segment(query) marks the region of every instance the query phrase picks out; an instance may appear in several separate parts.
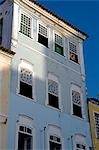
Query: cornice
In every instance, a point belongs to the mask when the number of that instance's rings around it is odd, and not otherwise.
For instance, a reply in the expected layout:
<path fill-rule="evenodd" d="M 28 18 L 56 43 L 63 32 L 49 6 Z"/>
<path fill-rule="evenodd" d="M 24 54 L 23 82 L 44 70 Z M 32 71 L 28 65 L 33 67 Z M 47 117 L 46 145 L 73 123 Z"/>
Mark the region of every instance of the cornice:
<path fill-rule="evenodd" d="M 88 35 L 77 28 L 69 23 L 65 20 L 60 17 L 49 10 L 37 2 L 33 0 L 15 0 L 13 1 L 20 3 L 18 2 L 22 2 L 27 5 L 29 5 L 27 6 L 33 9 L 35 9 L 35 11 L 36 11 L 45 17 L 49 19 L 53 22 L 59 26 L 63 28 L 70 33 L 71 33 L 77 37 L 83 40 L 85 40 L 88 36 Z"/>

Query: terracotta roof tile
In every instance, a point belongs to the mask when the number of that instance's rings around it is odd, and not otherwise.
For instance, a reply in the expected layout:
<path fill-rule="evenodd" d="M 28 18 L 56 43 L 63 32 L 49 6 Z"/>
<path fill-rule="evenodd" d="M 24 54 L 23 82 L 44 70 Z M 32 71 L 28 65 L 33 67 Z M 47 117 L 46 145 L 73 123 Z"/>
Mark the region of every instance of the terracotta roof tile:
<path fill-rule="evenodd" d="M 7 53 L 11 55 L 14 55 L 15 53 L 15 52 L 10 50 L 10 49 L 5 48 L 2 46 L 0 46 L 0 51 Z"/>

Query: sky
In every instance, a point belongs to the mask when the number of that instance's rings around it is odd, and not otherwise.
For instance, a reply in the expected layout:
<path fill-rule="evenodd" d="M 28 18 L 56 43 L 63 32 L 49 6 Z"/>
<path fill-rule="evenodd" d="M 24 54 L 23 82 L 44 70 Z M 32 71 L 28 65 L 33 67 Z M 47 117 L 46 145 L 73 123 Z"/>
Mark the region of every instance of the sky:
<path fill-rule="evenodd" d="M 52 11 L 56 14 L 60 16 L 69 22 L 74 25 L 82 31 L 83 31 L 88 34 L 89 37 L 84 41 L 84 58 L 86 74 L 86 82 L 88 97 L 90 97 L 99 98 L 97 95 L 99 94 L 99 59 L 99 1 L 91 0 L 82 0 L 84 1 L 77 0 L 79 1 L 71 0 L 38 0 L 40 3 Z"/>

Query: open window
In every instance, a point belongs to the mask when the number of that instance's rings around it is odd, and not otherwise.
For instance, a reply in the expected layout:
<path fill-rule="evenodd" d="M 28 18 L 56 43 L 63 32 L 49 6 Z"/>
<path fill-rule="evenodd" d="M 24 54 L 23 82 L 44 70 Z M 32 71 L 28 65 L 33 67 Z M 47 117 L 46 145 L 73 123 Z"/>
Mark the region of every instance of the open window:
<path fill-rule="evenodd" d="M 59 109 L 59 85 L 57 80 L 54 80 L 54 78 L 48 78 L 48 105 L 50 105 L 51 106 Z"/>
<path fill-rule="evenodd" d="M 83 118 L 82 111 L 82 97 L 81 88 L 78 86 L 74 84 L 71 84 L 71 106 L 72 110 L 71 108 L 72 115 L 74 115 L 78 117 Z"/>
<path fill-rule="evenodd" d="M 16 149 L 19 150 L 33 150 L 35 146 L 34 140 L 35 134 L 35 128 L 33 128 L 33 119 L 27 116 L 23 115 L 19 115 L 17 125 L 17 135 L 16 133 L 17 137 L 17 141 L 16 139 L 17 142 L 16 147 L 17 145 Z"/>
<path fill-rule="evenodd" d="M 73 62 L 79 63 L 78 60 L 78 54 L 77 49 L 77 45 L 71 42 L 69 42 L 69 56 L 70 60 L 75 61 Z"/>
<path fill-rule="evenodd" d="M 60 36 L 56 34 L 55 35 L 55 52 L 56 52 L 61 55 L 64 55 L 63 46 L 63 38 Z"/>
<path fill-rule="evenodd" d="M 61 128 L 57 126 L 53 125 L 48 125 L 48 148 L 49 146 L 48 150 L 60 150 L 64 149 L 63 144 L 61 132 Z"/>
<path fill-rule="evenodd" d="M 74 138 L 75 142 L 75 150 L 86 150 L 86 139 L 84 135 L 80 134 L 75 134 L 75 140 Z"/>
<path fill-rule="evenodd" d="M 75 115 L 82 118 L 82 114 L 81 101 L 81 97 L 79 92 L 72 90 L 72 95 L 73 109 L 73 115 Z"/>
<path fill-rule="evenodd" d="M 27 63 L 22 60 L 21 64 L 19 66 L 19 94 L 20 94 L 29 98 L 33 99 L 33 77 L 32 66 L 31 65 Z"/>
<path fill-rule="evenodd" d="M 47 47 L 48 47 L 48 32 L 46 27 L 40 24 L 39 25 L 38 38 L 38 42 L 42 44 Z"/>
<path fill-rule="evenodd" d="M 61 140 L 60 138 L 56 136 L 50 135 L 49 144 L 50 150 L 61 150 L 62 147 Z"/>
<path fill-rule="evenodd" d="M 23 126 L 19 126 L 18 139 L 18 150 L 32 150 L 32 142 L 33 144 L 32 139 L 33 141 L 32 136 L 32 129 L 29 128 L 22 125 Z"/>

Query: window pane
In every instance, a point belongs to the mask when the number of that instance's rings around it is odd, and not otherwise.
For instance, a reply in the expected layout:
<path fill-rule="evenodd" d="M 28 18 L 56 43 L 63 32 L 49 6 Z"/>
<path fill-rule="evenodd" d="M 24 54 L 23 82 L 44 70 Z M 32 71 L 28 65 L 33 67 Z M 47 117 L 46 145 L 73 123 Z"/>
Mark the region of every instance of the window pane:
<path fill-rule="evenodd" d="M 63 41 L 62 37 L 56 34 L 55 35 L 55 43 L 56 43 L 61 46 L 63 46 Z"/>
<path fill-rule="evenodd" d="M 20 32 L 28 36 L 29 37 L 31 37 L 31 19 L 25 15 L 23 14 L 21 14 L 21 21 L 20 28 Z"/>
<path fill-rule="evenodd" d="M 48 82 L 48 92 L 54 95 L 58 96 L 58 83 L 54 81 L 49 79 Z"/>
<path fill-rule="evenodd" d="M 60 53 L 58 54 L 63 55 L 63 47 L 55 43 L 55 52 Z"/>
<path fill-rule="evenodd" d="M 75 115 L 82 118 L 82 111 L 80 106 L 73 104 L 73 115 Z"/>
<path fill-rule="evenodd" d="M 20 94 L 27 97 L 32 98 L 32 86 L 20 81 Z"/>
<path fill-rule="evenodd" d="M 31 71 L 24 68 L 21 68 L 20 77 L 20 81 L 24 82 L 32 86 L 32 81 L 33 83 L 32 78 L 32 72 Z"/>
<path fill-rule="evenodd" d="M 78 63 L 78 55 L 71 52 L 70 53 L 70 60 L 74 61 L 74 62 Z"/>
<path fill-rule="evenodd" d="M 49 105 L 55 107 L 55 108 L 59 108 L 59 106 L 58 97 L 53 95 L 49 93 L 48 96 L 49 101 Z"/>
<path fill-rule="evenodd" d="M 47 47 L 48 47 L 48 38 L 40 34 L 38 34 L 38 42 L 42 44 Z"/>
<path fill-rule="evenodd" d="M 78 105 L 81 106 L 81 100 L 80 93 L 76 91 L 72 90 L 72 99 L 73 103 Z"/>
<path fill-rule="evenodd" d="M 61 150 L 61 144 L 50 141 L 50 150 Z"/>
<path fill-rule="evenodd" d="M 39 34 L 43 35 L 43 36 L 47 37 L 47 28 L 43 26 L 40 24 L 39 25 Z"/>
<path fill-rule="evenodd" d="M 18 139 L 18 150 L 32 150 L 32 136 L 22 133 L 19 132 Z"/>

